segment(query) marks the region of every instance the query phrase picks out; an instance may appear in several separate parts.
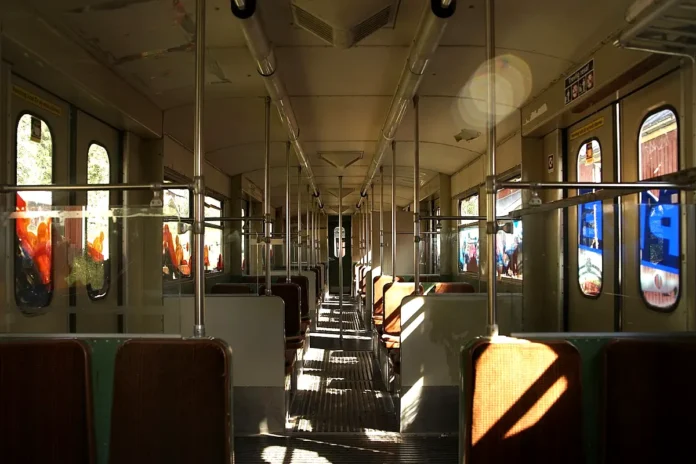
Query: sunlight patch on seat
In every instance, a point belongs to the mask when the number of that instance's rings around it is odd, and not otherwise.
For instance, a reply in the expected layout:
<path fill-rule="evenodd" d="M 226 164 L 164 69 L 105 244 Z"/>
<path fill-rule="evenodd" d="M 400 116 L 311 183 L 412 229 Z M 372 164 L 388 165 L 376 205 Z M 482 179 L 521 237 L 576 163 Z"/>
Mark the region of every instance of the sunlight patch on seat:
<path fill-rule="evenodd" d="M 509 438 L 522 432 L 532 427 L 537 424 L 556 402 L 568 389 L 568 379 L 564 376 L 558 379 L 542 396 L 517 422 L 505 435 L 504 438 Z"/>

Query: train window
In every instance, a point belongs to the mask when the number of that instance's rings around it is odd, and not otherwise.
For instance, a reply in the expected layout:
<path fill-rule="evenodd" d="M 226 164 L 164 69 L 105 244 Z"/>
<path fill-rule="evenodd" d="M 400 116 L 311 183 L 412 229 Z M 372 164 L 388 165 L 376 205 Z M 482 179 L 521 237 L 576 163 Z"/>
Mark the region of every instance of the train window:
<path fill-rule="evenodd" d="M 345 228 L 340 228 L 340 237 L 339 234 L 339 227 L 334 227 L 334 244 L 333 248 L 334 252 L 334 257 L 345 257 L 345 245 L 346 247 L 345 238 Z M 342 239 L 342 244 L 341 251 L 339 256 L 339 240 Z"/>
<path fill-rule="evenodd" d="M 640 267 L 639 271 L 641 292 L 648 306 L 654 309 L 667 310 L 675 306 L 679 298 L 681 245 L 680 240 L 679 191 L 663 189 L 644 192 L 640 194 L 639 216 L 640 239 Z M 675 111 L 669 108 L 663 108 L 648 115 L 644 120 L 639 133 L 639 180 L 644 180 L 678 171 L 679 165 L 678 119 Z"/>
<path fill-rule="evenodd" d="M 596 201 L 583 204 L 578 206 L 578 282 L 582 293 L 589 297 L 597 297 L 601 293 L 603 274 L 603 244 L 602 240 L 603 232 L 603 214 L 601 201 Z M 601 182 L 601 172 L 602 168 L 601 147 L 598 139 L 592 139 L 582 144 L 578 152 L 576 168 L 577 180 L 581 182 Z M 594 189 L 578 189 L 578 195 L 594 192 Z"/>
<path fill-rule="evenodd" d="M 205 215 L 206 221 L 205 236 L 204 263 L 206 271 L 215 272 L 223 271 L 222 248 L 222 243 L 223 229 L 220 221 L 212 221 L 208 218 L 222 217 L 222 202 L 212 197 L 206 196 L 204 200 L 205 204 Z"/>
<path fill-rule="evenodd" d="M 89 297 L 94 300 L 105 297 L 109 288 L 108 266 L 109 258 L 109 221 L 106 214 L 110 208 L 109 192 L 105 190 L 99 191 L 88 191 L 87 196 L 87 216 L 84 234 L 88 261 L 87 272 L 87 289 Z M 89 147 L 87 158 L 87 184 L 108 184 L 110 180 L 110 161 L 108 152 L 104 147 L 96 143 L 92 143 Z"/>
<path fill-rule="evenodd" d="M 497 232 L 496 248 L 497 274 L 516 279 L 522 279 L 523 275 L 522 262 L 522 245 L 523 237 L 521 220 L 516 220 L 512 222 L 513 228 L 513 233 L 508 233 L 501 231 Z M 498 190 L 496 202 L 497 216 L 507 216 L 512 211 L 521 208 L 522 204 L 522 194 L 520 189 L 514 189 L 509 188 Z M 517 177 L 509 180 L 511 182 L 519 182 L 521 178 Z"/>
<path fill-rule="evenodd" d="M 458 268 L 460 273 L 467 272 L 474 273 L 478 273 L 479 269 L 479 220 L 460 220 L 458 235 L 458 245 L 459 251 Z M 460 216 L 478 216 L 479 212 L 479 195 L 475 194 L 463 199 L 459 203 L 459 212 Z"/>
<path fill-rule="evenodd" d="M 15 260 L 15 285 L 14 290 L 16 303 L 23 312 L 29 312 L 33 309 L 38 309 L 49 306 L 53 292 L 52 245 L 52 224 L 50 216 L 32 216 L 17 218 L 15 226 L 15 245 L 17 249 Z M 53 143 L 52 134 L 47 124 L 39 118 L 29 114 L 23 114 L 19 119 L 16 131 L 16 185 L 49 185 L 53 183 Z M 44 191 L 19 191 L 16 196 L 16 208 L 18 212 L 50 211 L 52 207 L 52 193 Z"/>
<path fill-rule="evenodd" d="M 247 221 L 242 220 L 241 223 L 241 267 L 242 273 L 245 269 L 245 261 L 246 241 L 246 237 L 243 235 L 247 232 L 245 226 Z M 246 210 L 242 207 L 241 213 L 241 217 L 246 217 Z"/>
<path fill-rule="evenodd" d="M 163 274 L 166 279 L 178 279 L 191 277 L 191 267 L 192 233 L 189 219 L 191 210 L 190 197 L 190 191 L 186 189 L 165 189 L 163 193 L 163 215 L 180 220 L 166 221 L 163 226 Z"/>

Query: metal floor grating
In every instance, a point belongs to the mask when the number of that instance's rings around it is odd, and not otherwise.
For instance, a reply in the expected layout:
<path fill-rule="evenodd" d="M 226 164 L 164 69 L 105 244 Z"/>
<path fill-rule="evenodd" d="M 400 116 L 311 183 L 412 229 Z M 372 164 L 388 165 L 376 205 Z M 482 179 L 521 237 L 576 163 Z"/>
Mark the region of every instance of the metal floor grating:
<path fill-rule="evenodd" d="M 341 341 L 336 338 L 331 340 L 321 338 L 327 336 L 338 337 L 340 323 L 336 298 L 331 298 L 320 308 L 316 332 L 310 334 L 310 348 L 305 355 L 302 373 L 298 379 L 298 387 L 290 407 L 288 428 L 294 432 L 347 433 L 373 433 L 398 432 L 398 420 L 391 394 L 386 391 L 371 349 L 371 339 L 361 340 L 361 334 L 365 335 L 356 305 L 348 298 L 343 304 L 343 336 L 354 338 Z M 353 349 L 347 351 L 341 350 L 349 347 Z"/>
<path fill-rule="evenodd" d="M 294 432 L 350 433 L 363 432 L 379 433 L 384 432 L 398 432 L 397 415 L 391 395 L 385 389 L 371 352 L 367 351 L 334 351 L 315 348 L 310 348 L 305 356 L 303 372 L 298 381 L 298 388 L 290 408 L 289 427 Z"/>
<path fill-rule="evenodd" d="M 372 464 L 423 463 L 432 464 L 456 464 L 458 460 L 458 443 L 456 438 L 424 438 L 420 437 L 406 438 L 382 438 L 370 436 L 346 436 L 322 435 L 315 438 L 307 437 L 248 437 L 235 439 L 235 462 L 242 464 L 268 463 L 273 464 L 340 464 L 349 463 Z"/>

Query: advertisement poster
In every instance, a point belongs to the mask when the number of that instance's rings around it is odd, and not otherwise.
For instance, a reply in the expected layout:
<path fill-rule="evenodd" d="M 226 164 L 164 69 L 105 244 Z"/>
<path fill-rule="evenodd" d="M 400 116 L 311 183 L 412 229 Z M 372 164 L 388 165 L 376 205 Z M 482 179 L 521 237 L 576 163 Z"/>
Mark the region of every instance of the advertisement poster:
<path fill-rule="evenodd" d="M 656 292 L 663 295 L 674 295 L 673 300 L 664 306 L 670 306 L 676 299 L 679 287 L 679 266 L 680 262 L 679 239 L 679 205 L 671 203 L 678 201 L 678 196 L 675 191 L 661 190 L 657 196 L 651 191 L 641 194 L 640 215 L 640 244 L 641 286 L 643 292 Z"/>

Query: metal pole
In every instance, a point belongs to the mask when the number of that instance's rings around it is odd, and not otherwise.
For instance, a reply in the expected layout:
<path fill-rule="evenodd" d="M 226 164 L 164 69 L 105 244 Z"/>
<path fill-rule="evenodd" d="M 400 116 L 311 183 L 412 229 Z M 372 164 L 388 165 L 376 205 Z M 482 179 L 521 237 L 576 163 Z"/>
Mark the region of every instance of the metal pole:
<path fill-rule="evenodd" d="M 415 287 L 414 294 L 419 295 L 420 279 L 420 217 L 420 191 L 419 168 L 419 146 L 420 142 L 419 133 L 419 98 L 417 94 L 413 100 L 415 114 L 414 137 L 414 185 L 413 189 L 414 199 L 414 246 L 413 250 L 414 254 L 414 283 Z"/>
<path fill-rule="evenodd" d="M 369 216 L 368 233 L 367 237 L 368 241 L 367 247 L 368 249 L 368 265 L 372 268 L 373 259 L 372 252 L 372 234 L 374 226 L 373 210 L 374 206 L 374 185 L 371 185 L 371 191 L 369 197 L 370 204 L 368 212 Z"/>
<path fill-rule="evenodd" d="M 310 206 L 309 202 L 311 202 L 311 195 L 309 185 L 307 185 L 308 202 L 306 206 L 306 222 L 307 230 L 306 237 L 307 235 L 306 245 L 307 267 L 309 269 L 311 265 L 310 237 Z"/>
<path fill-rule="evenodd" d="M 486 0 L 486 40 L 488 84 L 487 89 L 488 116 L 487 125 L 488 133 L 487 142 L 488 160 L 486 185 L 487 191 L 487 222 L 488 288 L 488 324 L 487 331 L 489 336 L 493 337 L 498 335 L 496 299 L 496 281 L 497 277 L 496 254 L 497 221 L 496 201 L 497 195 L 495 178 L 496 172 L 496 78 L 495 60 L 496 56 L 495 33 L 495 22 L 494 0 Z"/>
<path fill-rule="evenodd" d="M 265 292 L 266 296 L 272 295 L 271 288 L 271 233 L 270 228 L 271 224 L 270 203 L 270 109 L 271 101 L 270 97 L 265 97 L 265 160 L 264 183 L 264 215 L 265 219 L 264 226 L 265 258 L 266 262 L 265 275 Z"/>
<path fill-rule="evenodd" d="M 595 184 L 588 182 L 497 182 L 496 186 L 498 190 L 507 188 L 518 189 L 541 190 L 551 190 L 555 189 L 564 190 L 590 188 L 609 190 L 640 189 L 645 191 L 650 190 L 664 189 L 679 190 L 691 190 L 696 189 L 696 183 L 692 182 L 686 183 L 680 183 L 660 181 L 652 181 L 648 182 L 628 182 L 624 183 L 616 182 L 603 182 Z"/>
<path fill-rule="evenodd" d="M 380 185 L 380 202 L 379 207 L 380 211 L 379 218 L 379 228 L 380 250 L 380 275 L 384 274 L 384 170 L 383 166 L 380 166 L 380 174 L 381 178 Z"/>
<path fill-rule="evenodd" d="M 33 191 L 94 191 L 99 190 L 116 191 L 139 190 L 150 190 L 157 191 L 173 189 L 180 189 L 195 190 L 195 184 L 180 184 L 158 183 L 153 183 L 149 184 L 90 184 L 68 185 L 61 185 L 57 184 L 51 185 L 0 185 L 0 194 L 7 193 Z"/>
<path fill-rule="evenodd" d="M 342 211 L 342 188 L 343 180 L 342 176 L 337 177 L 339 181 L 338 210 L 339 219 L 338 230 L 339 239 L 338 248 L 338 252 L 339 260 L 338 264 L 339 278 L 339 313 L 340 327 L 339 329 L 341 341 L 343 337 L 343 283 L 343 234 Z"/>
<path fill-rule="evenodd" d="M 285 250 L 286 272 L 286 282 L 291 283 L 291 227 L 290 204 L 290 160 L 291 142 L 286 142 L 286 180 L 285 203 L 285 218 L 286 222 L 285 227 Z"/>
<path fill-rule="evenodd" d="M 297 246 L 298 252 L 297 256 L 298 262 L 298 276 L 302 271 L 302 225 L 301 202 L 301 167 L 298 167 L 298 184 L 297 207 L 297 231 L 298 241 Z"/>
<path fill-rule="evenodd" d="M 392 243 L 391 252 L 392 274 L 392 281 L 395 282 L 396 276 L 396 260 L 397 232 L 396 195 L 396 187 L 395 183 L 396 175 L 396 155 L 395 142 L 392 142 L 392 171 L 391 194 L 391 239 Z"/>
<path fill-rule="evenodd" d="M 203 136 L 204 116 L 205 78 L 205 43 L 206 7 L 205 0 L 197 0 L 196 7 L 196 26 L 195 87 L 194 134 L 194 202 L 193 206 L 194 220 L 194 287 L 194 322 L 193 335 L 197 338 L 205 337 L 206 333 L 205 326 L 205 299 L 204 234 L 205 230 L 204 209 L 205 184 L 203 174 L 205 158 Z"/>

